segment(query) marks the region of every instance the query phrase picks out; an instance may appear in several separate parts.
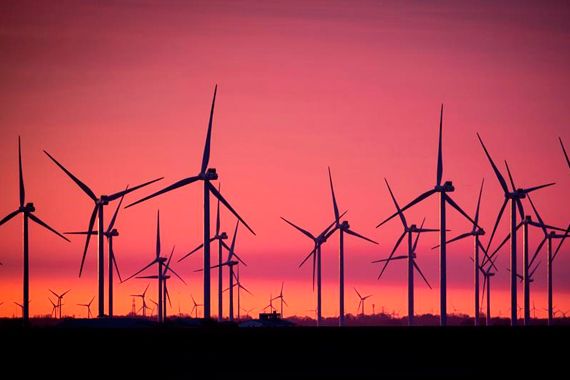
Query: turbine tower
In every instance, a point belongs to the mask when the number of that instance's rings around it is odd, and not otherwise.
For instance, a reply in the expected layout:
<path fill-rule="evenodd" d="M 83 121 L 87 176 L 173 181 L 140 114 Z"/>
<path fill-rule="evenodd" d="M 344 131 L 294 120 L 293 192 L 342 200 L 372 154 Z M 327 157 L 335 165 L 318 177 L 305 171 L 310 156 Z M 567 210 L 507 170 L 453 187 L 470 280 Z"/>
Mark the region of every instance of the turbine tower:
<path fill-rule="evenodd" d="M 17 215 L 21 213 L 23 214 L 23 301 L 21 305 L 22 307 L 22 317 L 25 324 L 29 321 L 29 235 L 29 220 L 30 220 L 54 233 L 63 239 L 69 242 L 69 240 L 47 224 L 34 214 L 35 210 L 34 203 L 25 203 L 25 190 L 23 174 L 21 149 L 20 136 L 18 139 L 19 184 L 19 205 L 18 209 L 4 217 L 0 222 L 0 226 L 7 222 Z"/>
<path fill-rule="evenodd" d="M 282 284 L 280 292 L 278 296 L 274 297 L 273 301 L 279 299 L 280 301 L 280 311 L 282 319 L 284 316 L 283 311 L 283 307 L 284 303 L 288 308 L 288 305 L 284 298 L 283 294 L 284 282 L 282 282 Z"/>
<path fill-rule="evenodd" d="M 215 102 L 217 90 L 216 84 L 214 92 L 211 108 L 206 139 L 200 171 L 197 175 L 183 179 L 161 190 L 128 205 L 127 208 L 162 194 L 185 186 L 197 181 L 203 181 L 204 199 L 204 232 L 203 236 L 204 242 L 204 266 L 204 318 L 208 320 L 211 316 L 210 299 L 210 199 L 210 194 L 212 194 L 247 227 L 250 232 L 255 235 L 255 233 L 226 200 L 210 181 L 218 180 L 218 175 L 215 168 L 208 168 L 212 127 Z"/>
<path fill-rule="evenodd" d="M 89 197 L 94 203 L 94 207 L 89 221 L 79 274 L 79 277 L 81 277 L 84 264 L 91 236 L 93 232 L 95 221 L 97 218 L 98 226 L 97 230 L 98 246 L 97 266 L 98 280 L 98 317 L 104 317 L 104 278 L 105 274 L 104 265 L 104 207 L 113 201 L 120 198 L 129 193 L 163 179 L 161 178 L 155 179 L 129 189 L 117 192 L 110 195 L 101 195 L 97 197 L 90 187 L 80 180 L 68 170 L 44 149 L 44 153 Z"/>
<path fill-rule="evenodd" d="M 211 243 L 217 240 L 218 242 L 218 321 L 221 321 L 223 318 L 223 299 L 222 295 L 223 281 L 222 258 L 223 248 L 229 251 L 230 249 L 224 241 L 228 238 L 227 232 L 220 232 L 221 228 L 220 221 L 220 202 L 218 198 L 217 205 L 215 235 L 210 239 L 210 243 Z M 202 243 L 187 254 L 180 258 L 177 262 L 180 262 L 187 258 L 194 253 L 201 249 L 205 245 Z M 218 191 L 220 191 L 220 184 L 218 187 Z"/>
<path fill-rule="evenodd" d="M 443 105 L 442 103 L 440 113 L 438 155 L 437 164 L 436 183 L 433 189 L 428 190 L 417 197 L 401 209 L 402 212 L 428 198 L 432 195 L 438 193 L 440 194 L 439 203 L 440 224 L 439 228 L 440 238 L 439 256 L 440 262 L 440 326 L 447 326 L 447 277 L 446 242 L 447 240 L 446 235 L 447 231 L 446 206 L 448 204 L 454 208 L 470 222 L 476 224 L 451 197 L 449 193 L 456 191 L 451 181 L 442 182 L 443 174 L 442 134 Z M 379 227 L 400 213 L 396 212 L 376 226 Z"/>
<path fill-rule="evenodd" d="M 331 191 L 335 221 L 335 227 L 328 233 L 327 240 L 336 230 L 340 230 L 339 239 L 339 325 L 340 327 L 344 326 L 345 315 L 344 310 L 344 233 L 351 235 L 375 244 L 379 244 L 377 242 L 362 235 L 350 229 L 350 224 L 346 220 L 341 222 L 337 203 L 335 195 L 332 177 L 330 167 L 328 169 L 330 187 Z"/>

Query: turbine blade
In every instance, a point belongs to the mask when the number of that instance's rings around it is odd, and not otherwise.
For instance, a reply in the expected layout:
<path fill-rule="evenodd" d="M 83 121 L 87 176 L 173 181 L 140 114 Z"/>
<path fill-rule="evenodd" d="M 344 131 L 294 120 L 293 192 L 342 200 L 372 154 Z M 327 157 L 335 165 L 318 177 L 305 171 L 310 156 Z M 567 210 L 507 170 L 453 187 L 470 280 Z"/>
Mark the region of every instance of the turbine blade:
<path fill-rule="evenodd" d="M 121 206 L 124 199 L 124 193 L 121 197 L 119 202 L 116 208 L 108 227 L 107 230 L 108 233 L 111 232 L 113 228 L 117 218 L 118 212 Z M 129 186 L 127 185 L 126 189 L 128 189 Z"/>
<path fill-rule="evenodd" d="M 417 264 L 415 260 L 413 260 L 413 265 L 429 288 L 432 289 L 432 288 L 428 281 L 424 275 L 420 268 Z"/>
<path fill-rule="evenodd" d="M 555 261 L 554 260 L 558 254 L 564 242 L 568 236 L 568 235 L 570 232 L 570 224 L 569 224 L 566 231 L 564 235 L 560 240 L 558 245 L 552 258 L 552 261 Z"/>
<path fill-rule="evenodd" d="M 544 188 L 549 187 L 555 184 L 556 183 L 548 183 L 543 185 L 535 186 L 530 188 L 524 189 L 523 190 L 525 194 L 528 194 L 537 190 Z"/>
<path fill-rule="evenodd" d="M 25 203 L 25 189 L 23 177 L 22 161 L 21 154 L 21 145 L 20 136 L 18 136 L 18 150 L 19 172 L 19 195 L 20 207 L 23 207 Z"/>
<path fill-rule="evenodd" d="M 402 213 L 409 208 L 413 206 L 427 198 L 437 192 L 436 191 L 435 189 L 432 189 L 427 191 L 420 195 L 401 209 L 400 213 Z M 400 212 L 396 212 L 376 226 L 377 228 L 381 226 L 399 214 L 399 213 Z"/>
<path fill-rule="evenodd" d="M 506 197 L 500 209 L 496 220 L 490 237 L 485 251 L 489 251 L 489 249 L 494 237 L 500 221 L 506 206 L 507 206 L 508 200 Z"/>
<path fill-rule="evenodd" d="M 339 223 L 339 212 L 337 204 L 335 195 L 334 190 L 331 172 L 330 167 L 328 167 L 329 180 L 330 184 L 331 191 L 333 203 L 334 214 L 336 222 Z"/>
<path fill-rule="evenodd" d="M 477 132 L 477 136 L 485 153 L 499 182 L 502 189 L 503 189 L 504 193 L 508 193 L 509 192 L 507 184 L 504 178 L 500 172 L 492 159 L 479 134 Z"/>
<path fill-rule="evenodd" d="M 479 194 L 477 204 L 474 221 L 475 221 L 474 228 L 476 228 L 476 226 L 478 223 L 480 211 L 480 207 L 483 189 L 484 183 L 484 177 L 482 180 Z"/>
<path fill-rule="evenodd" d="M 123 281 L 121 282 L 125 282 L 132 278 L 136 276 L 153 265 L 157 262 L 156 259 L 150 263 L 134 274 L 130 276 Z"/>
<path fill-rule="evenodd" d="M 362 297 L 356 288 L 354 288 L 355 291 L 360 299 L 362 299 Z"/>
<path fill-rule="evenodd" d="M 93 228 L 98 211 L 98 205 L 95 205 L 91 216 L 90 219 L 86 237 L 82 259 L 80 266 L 79 277 L 81 277 L 84 264 L 90 240 L 92 234 Z"/>
<path fill-rule="evenodd" d="M 372 261 L 372 263 L 379 263 L 388 261 L 392 261 L 400 259 L 405 259 L 409 257 L 406 255 L 402 255 L 400 256 L 395 256 L 391 258 L 388 258 L 376 260 Z"/>
<path fill-rule="evenodd" d="M 531 194 L 527 194 L 527 197 L 535 215 L 537 218 L 537 219 L 541 226 L 540 226 L 544 234 L 547 235 L 548 233 L 545 226 L 544 227 L 544 222 L 534 204 L 530 195 Z"/>
<path fill-rule="evenodd" d="M 228 260 L 229 262 L 234 254 L 235 246 L 238 230 L 239 225 L 239 221 L 240 220 L 236 221 L 236 224 L 234 232 L 232 239 L 232 244 L 231 242 L 230 250 L 228 256 Z"/>
<path fill-rule="evenodd" d="M 212 131 L 213 117 L 215 105 L 216 96 L 217 92 L 217 85 L 216 83 L 213 96 L 210 114 L 207 133 L 204 149 L 202 162 L 201 169 L 201 174 L 205 174 L 208 166 L 210 155 L 211 135 Z"/>
<path fill-rule="evenodd" d="M 409 228 L 408 227 L 407 222 L 405 216 L 401 211 L 398 203 L 387 180 L 388 179 L 384 178 L 386 184 L 389 192 L 394 204 L 396 207 L 398 214 L 405 229 Z"/>
<path fill-rule="evenodd" d="M 248 230 L 254 235 L 256 235 L 255 233 L 249 225 L 241 217 L 233 208 L 217 189 L 209 182 L 207 182 L 208 186 L 209 189 L 212 194 L 221 201 L 221 202 L 241 223 L 245 225 Z"/>
<path fill-rule="evenodd" d="M 449 244 L 456 241 L 461 240 L 465 238 L 473 235 L 473 233 L 472 232 L 468 232 L 459 235 L 447 241 L 446 240 L 446 244 Z M 441 245 L 437 245 L 433 247 L 431 248 L 434 249 L 435 249 L 439 247 Z"/>
<path fill-rule="evenodd" d="M 219 236 L 220 230 L 220 201 L 218 198 L 217 203 L 216 220 L 215 235 L 218 236 Z M 221 185 L 219 182 L 218 184 L 218 191 L 219 193 L 221 189 Z"/>
<path fill-rule="evenodd" d="M 70 242 L 70 240 L 60 233 L 48 225 L 40 219 L 35 215 L 31 213 L 29 213 L 28 216 L 33 221 L 47 229 L 63 239 L 69 242 Z"/>
<path fill-rule="evenodd" d="M 423 228 L 426 218 L 424 217 L 420 226 L 420 228 L 417 234 L 416 235 L 415 242 L 414 240 L 412 251 L 413 252 L 415 253 L 416 249 L 419 239 L 421 232 L 423 232 L 424 229 Z"/>
<path fill-rule="evenodd" d="M 528 266 L 531 267 L 547 240 L 547 239 L 546 235 L 541 241 L 537 247 L 530 261 L 529 262 Z"/>
<path fill-rule="evenodd" d="M 509 166 L 506 160 L 505 159 L 505 164 L 507 171 L 508 175 L 513 191 L 516 191 L 517 188 L 514 182 Z"/>
<path fill-rule="evenodd" d="M 570 169 L 570 160 L 564 146 L 562 139 L 559 136 L 559 141 L 564 155 L 568 166 Z"/>
<path fill-rule="evenodd" d="M 0 221 L 0 226 L 7 222 L 17 215 L 20 211 L 19 209 L 9 214 L 1 220 Z"/>
<path fill-rule="evenodd" d="M 91 189 L 85 184 L 81 181 L 69 171 L 53 157 L 46 151 L 44 149 L 44 153 L 59 167 L 89 196 L 93 201 L 97 201 L 97 198 Z"/>
<path fill-rule="evenodd" d="M 471 222 L 475 227 L 480 228 L 477 224 L 461 207 L 447 194 L 445 194 L 445 197 L 446 201 L 462 215 Z"/>
<path fill-rule="evenodd" d="M 360 234 L 352 230 L 348 229 L 344 231 L 344 232 L 350 235 L 352 235 L 359 238 L 378 245 L 379 243 Z"/>
<path fill-rule="evenodd" d="M 162 180 L 164 177 L 160 177 L 146 182 L 131 188 L 128 187 L 124 190 L 111 195 L 107 196 L 107 200 L 110 201 L 120 198 L 134 191 L 147 186 L 158 181 Z"/>
<path fill-rule="evenodd" d="M 443 108 L 443 104 L 441 105 L 440 116 L 439 132 L 438 147 L 438 151 L 437 172 L 437 177 L 436 182 L 437 186 L 440 186 L 441 184 L 443 172 L 443 168 L 442 147 L 442 130 Z"/>
<path fill-rule="evenodd" d="M 310 252 L 303 260 L 299 265 L 298 268 L 302 267 L 307 260 L 313 255 L 315 254 L 317 247 L 316 249 L 316 245 Z"/>
<path fill-rule="evenodd" d="M 309 232 L 298 226 L 286 219 L 282 217 L 280 218 L 290 225 L 308 237 L 312 240 L 313 240 L 317 239 Z"/>
<path fill-rule="evenodd" d="M 200 179 L 199 175 L 193 177 L 189 177 L 176 182 L 175 183 L 160 190 L 150 195 L 136 201 L 124 207 L 128 208 L 145 201 L 167 192 L 174 190 L 192 183 Z"/>
<path fill-rule="evenodd" d="M 395 252 L 398 247 L 405 236 L 407 232 L 405 230 L 397 241 L 392 251 L 385 262 L 385 263 L 378 277 L 378 279 L 381 277 L 385 270 L 387 266 Z"/>

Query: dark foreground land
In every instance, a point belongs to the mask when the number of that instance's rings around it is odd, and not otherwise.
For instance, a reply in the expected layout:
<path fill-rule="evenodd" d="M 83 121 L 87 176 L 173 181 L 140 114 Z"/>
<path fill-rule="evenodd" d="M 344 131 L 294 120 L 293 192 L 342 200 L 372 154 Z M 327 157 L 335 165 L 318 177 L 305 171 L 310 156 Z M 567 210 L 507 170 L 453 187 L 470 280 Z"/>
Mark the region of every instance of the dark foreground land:
<path fill-rule="evenodd" d="M 184 327 L 97 328 L 75 327 L 41 327 L 23 328 L 3 326 L 0 331 L 2 373 L 18 373 L 24 378 L 78 378 L 126 378 L 192 379 L 215 378 L 240 379 L 263 378 L 327 378 L 331 379 L 380 378 L 516 378 L 568 378 L 570 327 L 537 327 L 524 328 L 492 327 L 488 328 L 458 327 L 443 328 L 433 327 L 387 327 L 317 328 L 305 327 L 283 328 L 239 328 L 234 326 Z"/>

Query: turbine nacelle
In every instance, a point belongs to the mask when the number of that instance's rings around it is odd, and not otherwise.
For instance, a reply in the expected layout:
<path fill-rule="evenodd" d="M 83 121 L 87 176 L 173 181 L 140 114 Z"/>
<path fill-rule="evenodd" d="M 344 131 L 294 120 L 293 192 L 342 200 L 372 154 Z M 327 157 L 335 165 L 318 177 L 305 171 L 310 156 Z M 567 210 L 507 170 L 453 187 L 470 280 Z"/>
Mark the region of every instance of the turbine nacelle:
<path fill-rule="evenodd" d="M 512 200 L 522 199 L 526 198 L 526 192 L 524 189 L 518 188 L 520 189 L 516 189 L 514 192 L 506 193 L 505 192 L 505 197 Z"/>
<path fill-rule="evenodd" d="M 109 200 L 107 195 L 101 195 L 97 201 L 97 205 L 104 206 L 108 205 L 109 204 Z"/>
<path fill-rule="evenodd" d="M 224 240 L 228 239 L 228 236 L 226 232 L 222 232 L 218 237 L 220 239 Z"/>
<path fill-rule="evenodd" d="M 208 180 L 211 181 L 216 180 L 218 179 L 218 175 L 216 169 L 214 168 L 208 168 L 206 172 L 200 174 L 200 178 L 204 180 Z"/>
<path fill-rule="evenodd" d="M 442 185 L 437 185 L 433 188 L 437 191 L 440 192 L 448 193 L 446 192 L 454 192 L 455 190 L 452 181 L 447 181 Z"/>
<path fill-rule="evenodd" d="M 34 205 L 31 201 L 24 206 L 20 207 L 20 211 L 29 213 L 34 212 L 36 210 Z"/>
<path fill-rule="evenodd" d="M 350 225 L 348 221 L 343 221 L 338 225 L 338 229 L 339 228 L 346 231 L 346 230 L 350 229 Z"/>
<path fill-rule="evenodd" d="M 109 237 L 114 237 L 119 236 L 119 233 L 117 229 L 112 229 L 110 232 L 106 233 L 106 236 Z"/>
<path fill-rule="evenodd" d="M 473 235 L 476 236 L 481 236 L 485 235 L 485 230 L 481 228 L 475 228 L 473 232 Z"/>

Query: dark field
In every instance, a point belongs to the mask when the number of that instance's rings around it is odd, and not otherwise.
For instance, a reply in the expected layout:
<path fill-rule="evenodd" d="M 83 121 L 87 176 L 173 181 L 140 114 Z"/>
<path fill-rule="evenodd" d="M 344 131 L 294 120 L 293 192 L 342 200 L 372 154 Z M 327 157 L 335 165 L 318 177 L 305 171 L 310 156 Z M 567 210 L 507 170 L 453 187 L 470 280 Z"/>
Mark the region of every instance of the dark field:
<path fill-rule="evenodd" d="M 570 331 L 568 327 L 537 327 L 524 328 L 492 327 L 488 328 L 458 327 L 441 328 L 435 327 L 384 327 L 316 328 L 306 327 L 284 328 L 239 328 L 234 326 L 184 327 L 95 328 L 75 327 L 35 327 L 24 329 L 18 327 L 2 326 L 0 332 L 2 347 L 1 363 L 3 374 L 18 373 L 24 378 L 122 378 L 129 379 L 154 377 L 167 379 L 210 378 L 291 378 L 473 378 L 483 376 L 489 379 L 500 378 L 568 378 L 567 362 Z"/>

